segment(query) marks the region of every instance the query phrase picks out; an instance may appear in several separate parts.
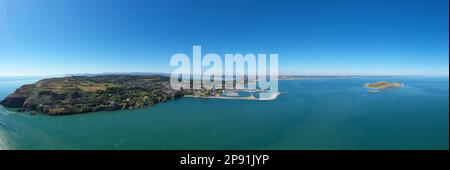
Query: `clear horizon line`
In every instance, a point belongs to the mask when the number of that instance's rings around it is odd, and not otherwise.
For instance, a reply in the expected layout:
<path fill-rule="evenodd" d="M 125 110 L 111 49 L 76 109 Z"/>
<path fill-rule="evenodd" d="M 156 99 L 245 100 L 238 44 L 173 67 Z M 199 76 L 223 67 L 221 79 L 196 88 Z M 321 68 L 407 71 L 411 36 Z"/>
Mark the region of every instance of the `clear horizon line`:
<path fill-rule="evenodd" d="M 56 76 L 54 77 L 65 76 L 87 75 L 106 75 L 137 74 L 144 74 L 165 75 L 169 75 L 172 73 L 160 72 L 102 72 L 98 73 L 73 73 L 51 74 L 41 74 L 25 75 L 27 74 L 19 75 L 1 75 L 0 73 L 0 77 L 51 77 Z M 333 73 L 327 74 L 294 74 L 288 73 L 290 74 L 280 74 L 277 76 L 444 76 L 448 78 L 449 74 L 331 74 Z"/>

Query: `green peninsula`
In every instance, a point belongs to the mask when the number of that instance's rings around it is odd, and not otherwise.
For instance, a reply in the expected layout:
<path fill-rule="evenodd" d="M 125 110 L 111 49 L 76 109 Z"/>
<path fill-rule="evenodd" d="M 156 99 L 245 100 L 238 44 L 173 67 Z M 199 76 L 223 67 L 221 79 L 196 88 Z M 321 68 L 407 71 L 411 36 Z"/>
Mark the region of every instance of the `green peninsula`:
<path fill-rule="evenodd" d="M 225 83 L 236 87 L 236 81 L 223 81 L 220 88 L 208 87 L 202 84 L 202 88 L 198 89 L 189 88 L 176 90 L 170 86 L 170 77 L 161 75 L 95 75 L 93 76 L 74 76 L 44 79 L 32 84 L 24 85 L 1 101 L 0 104 L 9 108 L 17 108 L 18 112 L 31 111 L 31 114 L 42 113 L 50 115 L 65 115 L 91 112 L 120 110 L 140 108 L 184 97 L 208 98 L 223 99 L 248 100 L 274 100 L 281 93 L 272 93 L 270 97 L 266 98 L 256 98 L 252 93 L 262 93 L 266 91 L 262 90 L 224 90 Z M 246 93 L 250 95 L 245 97 L 239 96 L 238 92 Z M 186 80 L 191 82 L 191 86 L 193 82 L 202 83 L 197 80 Z"/>
<path fill-rule="evenodd" d="M 121 110 L 126 109 L 141 108 L 147 106 L 151 106 L 158 103 L 179 98 L 184 96 L 183 90 L 173 90 L 170 86 L 170 78 L 165 76 L 129 75 L 102 75 L 100 76 L 72 76 L 68 77 L 44 79 L 32 84 L 24 85 L 0 102 L 1 105 L 12 108 L 18 108 L 18 111 L 28 111 L 44 113 L 50 115 L 62 115 L 101 111 Z"/>

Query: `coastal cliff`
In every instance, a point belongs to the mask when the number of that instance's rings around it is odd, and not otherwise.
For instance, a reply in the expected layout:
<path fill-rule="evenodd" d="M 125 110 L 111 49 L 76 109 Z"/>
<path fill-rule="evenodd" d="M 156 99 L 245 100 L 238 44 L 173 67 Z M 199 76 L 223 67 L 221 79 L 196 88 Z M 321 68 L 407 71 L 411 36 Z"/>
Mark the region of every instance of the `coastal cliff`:
<path fill-rule="evenodd" d="M 24 85 L 0 102 L 1 105 L 11 108 L 18 108 L 18 111 L 30 111 L 44 113 L 50 115 L 62 115 L 101 111 L 117 110 L 139 108 L 182 97 L 185 94 L 180 90 L 173 90 L 170 86 L 170 77 L 158 76 L 117 75 L 104 75 L 102 76 L 74 76 L 59 78 L 53 78 L 41 80 L 33 84 Z"/>

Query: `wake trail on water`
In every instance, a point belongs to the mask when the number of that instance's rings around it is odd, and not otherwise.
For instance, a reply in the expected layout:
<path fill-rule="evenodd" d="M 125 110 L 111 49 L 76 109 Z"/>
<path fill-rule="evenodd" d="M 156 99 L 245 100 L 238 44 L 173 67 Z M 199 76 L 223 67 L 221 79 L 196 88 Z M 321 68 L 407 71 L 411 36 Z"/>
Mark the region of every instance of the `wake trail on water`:
<path fill-rule="evenodd" d="M 5 136 L 3 128 L 6 126 L 6 121 L 5 123 L 4 116 L 9 113 L 5 113 L 4 111 L 5 110 L 0 110 L 0 150 L 8 150 L 9 148 L 6 142 L 6 134 Z"/>
<path fill-rule="evenodd" d="M 0 150 L 8 150 L 8 147 L 4 141 L 3 143 L 3 135 L 0 134 Z"/>
<path fill-rule="evenodd" d="M 3 128 L 3 125 L 0 125 L 0 150 L 8 150 L 9 148 L 6 142 L 6 137 L 2 128 Z"/>

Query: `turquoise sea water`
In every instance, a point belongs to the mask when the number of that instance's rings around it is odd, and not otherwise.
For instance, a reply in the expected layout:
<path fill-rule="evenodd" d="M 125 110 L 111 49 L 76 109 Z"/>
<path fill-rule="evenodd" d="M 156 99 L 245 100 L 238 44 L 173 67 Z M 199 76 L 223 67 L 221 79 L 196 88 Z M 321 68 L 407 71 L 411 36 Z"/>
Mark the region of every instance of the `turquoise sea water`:
<path fill-rule="evenodd" d="M 32 116 L 26 113 L 18 113 L 0 106 L 0 149 L 448 149 L 449 129 L 449 78 L 415 77 L 371 77 L 369 78 L 359 78 L 279 81 L 280 91 L 287 92 L 274 101 L 253 101 L 185 98 L 143 109 L 109 112 L 102 112 L 56 117 L 41 115 Z M 35 82 L 38 78 L 0 78 L 0 100 L 22 85 Z M 376 93 L 369 93 L 363 83 L 381 80 L 402 82 L 406 86 L 399 89 L 389 89 Z"/>

